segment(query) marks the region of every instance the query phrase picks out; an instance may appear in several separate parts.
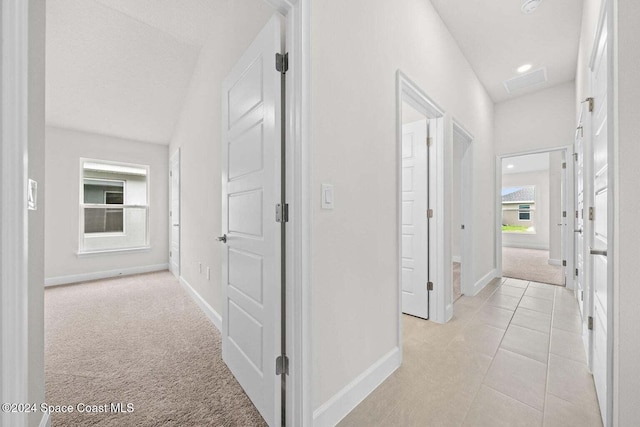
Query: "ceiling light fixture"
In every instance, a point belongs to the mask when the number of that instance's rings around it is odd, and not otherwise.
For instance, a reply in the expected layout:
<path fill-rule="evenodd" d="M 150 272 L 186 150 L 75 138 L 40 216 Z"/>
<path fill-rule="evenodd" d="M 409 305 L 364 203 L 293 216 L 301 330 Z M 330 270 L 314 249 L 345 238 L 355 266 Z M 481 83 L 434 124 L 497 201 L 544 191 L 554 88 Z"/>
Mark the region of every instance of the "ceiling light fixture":
<path fill-rule="evenodd" d="M 506 168 L 510 169 L 514 168 L 514 165 L 512 164 L 510 164 L 506 166 L 508 167 Z"/>
<path fill-rule="evenodd" d="M 538 7 L 542 0 L 524 0 L 521 9 L 524 14 L 530 14 L 534 12 Z"/>
<path fill-rule="evenodd" d="M 530 70 L 532 67 L 532 65 L 530 64 L 524 64 L 517 68 L 517 72 L 519 73 L 523 73 Z"/>

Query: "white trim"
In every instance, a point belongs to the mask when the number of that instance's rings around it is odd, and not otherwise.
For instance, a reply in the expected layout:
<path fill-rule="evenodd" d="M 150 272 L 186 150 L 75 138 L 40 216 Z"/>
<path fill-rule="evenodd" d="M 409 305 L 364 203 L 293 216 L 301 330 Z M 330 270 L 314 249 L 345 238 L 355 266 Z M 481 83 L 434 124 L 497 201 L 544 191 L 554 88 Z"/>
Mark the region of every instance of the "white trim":
<path fill-rule="evenodd" d="M 146 246 L 142 247 L 129 248 L 115 249 L 101 250 L 89 251 L 85 251 L 77 252 L 77 256 L 82 258 L 85 257 L 89 257 L 95 255 L 118 254 L 124 253 L 139 252 L 147 252 L 151 250 L 151 246 Z"/>
<path fill-rule="evenodd" d="M 452 262 L 461 263 L 462 261 L 462 257 L 460 256 L 453 256 L 451 257 L 452 261 Z"/>
<path fill-rule="evenodd" d="M 169 257 L 168 261 L 169 265 L 169 269 L 176 278 L 181 278 L 181 241 L 182 237 L 181 222 L 181 165 L 182 167 L 181 159 L 181 147 L 177 147 L 173 154 L 169 158 L 169 178 L 168 182 L 169 190 L 168 211 L 169 222 L 168 226 L 169 246 Z M 175 218 L 173 214 L 173 173 L 175 172 L 173 168 L 174 163 L 174 159 L 177 159 L 177 167 L 178 183 L 177 187 L 178 197 L 178 240 L 178 252 L 177 271 L 174 272 L 172 260 L 173 255 L 172 251 L 173 247 L 173 230 Z"/>
<path fill-rule="evenodd" d="M 549 265 L 562 266 L 562 260 L 556 259 L 548 259 L 548 263 Z"/>
<path fill-rule="evenodd" d="M 50 414 L 47 412 L 45 412 L 40 422 L 39 427 L 51 427 L 51 421 Z"/>
<path fill-rule="evenodd" d="M 167 263 L 153 265 L 143 266 L 112 270 L 103 271 L 55 277 L 49 278 L 45 278 L 45 287 L 56 286 L 89 281 L 115 277 L 146 273 L 167 270 L 169 266 Z"/>
<path fill-rule="evenodd" d="M 313 427 L 335 426 L 400 366 L 401 362 L 401 352 L 399 348 L 395 347 L 352 381 L 313 412 Z"/>
<path fill-rule="evenodd" d="M 494 279 L 502 276 L 498 275 L 496 268 L 490 271 L 479 280 L 473 284 L 472 288 L 472 292 L 467 296 L 475 296 L 486 286 Z"/>
<path fill-rule="evenodd" d="M 517 248 L 526 249 L 543 250 L 548 251 L 549 247 L 543 244 L 527 243 L 521 243 L 515 242 L 513 243 L 503 243 L 501 247 Z M 528 233 L 514 233 L 504 232 L 512 235 L 521 235 L 532 236 L 536 234 Z"/>
<path fill-rule="evenodd" d="M 220 332 L 222 331 L 222 318 L 220 314 L 208 304 L 202 296 L 181 276 L 179 279 L 181 285 L 194 301 L 201 309 L 209 320 L 213 323 Z"/>
<path fill-rule="evenodd" d="M 28 299 L 28 218 L 27 214 L 28 150 L 28 56 L 29 2 L 21 0 L 2 0 L 1 35 L 2 44 L 1 67 L 1 109 L 2 141 L 0 159 L 1 164 L 0 175 L 1 183 L 0 204 L 2 208 L 0 214 L 0 263 L 1 285 L 0 293 L 1 307 L 0 321 L 1 335 L 1 376 L 0 401 L 5 402 L 28 402 Z M 27 425 L 28 419 L 27 414 L 1 413 L 0 425 L 22 427 Z"/>

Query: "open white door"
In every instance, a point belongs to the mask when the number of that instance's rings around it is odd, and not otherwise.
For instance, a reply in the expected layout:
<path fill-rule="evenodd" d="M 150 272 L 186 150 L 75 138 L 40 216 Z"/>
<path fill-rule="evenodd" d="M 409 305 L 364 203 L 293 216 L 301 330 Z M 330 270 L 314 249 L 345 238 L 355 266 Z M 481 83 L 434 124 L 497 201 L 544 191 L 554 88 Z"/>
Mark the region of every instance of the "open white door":
<path fill-rule="evenodd" d="M 170 159 L 170 189 L 171 193 L 170 220 L 171 225 L 170 236 L 170 267 L 171 271 L 176 277 L 180 277 L 180 150 L 178 149 Z"/>
<path fill-rule="evenodd" d="M 590 177 L 592 188 L 593 205 L 589 209 L 589 218 L 592 222 L 590 237 L 590 253 L 593 290 L 593 319 L 592 323 L 593 343 L 593 369 L 594 380 L 604 424 L 607 425 L 608 393 L 612 392 L 608 388 L 608 335 L 609 331 L 608 314 L 608 264 L 607 260 L 608 240 L 608 119 L 608 60 L 609 50 L 606 25 L 603 25 L 602 32 L 597 42 L 597 49 L 592 68 L 591 81 L 593 93 L 592 126 L 593 169 Z"/>
<path fill-rule="evenodd" d="M 223 83 L 222 231 L 224 235 L 222 276 L 224 297 L 222 343 L 223 359 L 267 423 L 272 426 L 281 425 L 281 382 L 276 373 L 276 359 L 281 353 L 281 242 L 281 223 L 276 222 L 276 205 L 281 203 L 282 190 L 281 103 L 281 73 L 275 70 L 275 58 L 282 48 L 282 18 L 276 14 L 267 24 L 238 61 Z"/>
<path fill-rule="evenodd" d="M 402 312 L 411 315 L 423 318 L 429 318 L 429 297 L 427 288 L 429 255 L 428 220 L 427 216 L 428 198 L 427 119 L 402 124 L 402 233 L 401 240 L 402 262 Z"/>

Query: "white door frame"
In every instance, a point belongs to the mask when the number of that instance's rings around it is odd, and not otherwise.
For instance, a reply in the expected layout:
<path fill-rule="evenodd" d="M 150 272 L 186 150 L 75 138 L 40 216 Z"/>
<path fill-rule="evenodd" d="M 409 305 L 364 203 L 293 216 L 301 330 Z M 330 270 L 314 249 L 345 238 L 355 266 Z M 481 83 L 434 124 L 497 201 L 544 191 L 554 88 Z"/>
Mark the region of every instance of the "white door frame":
<path fill-rule="evenodd" d="M 2 164 L 1 181 L 2 220 L 0 227 L 2 238 L 1 272 L 2 278 L 1 300 L 2 314 L 1 322 L 2 340 L 2 402 L 27 402 L 28 382 L 26 362 L 28 358 L 27 325 L 29 314 L 27 307 L 27 259 L 26 254 L 28 225 L 26 211 L 27 179 L 27 116 L 26 111 L 28 88 L 27 70 L 29 21 L 28 2 L 23 0 L 2 0 Z M 287 290 L 287 349 L 290 361 L 290 373 L 287 379 L 287 425 L 311 426 L 313 412 L 311 394 L 311 241 L 311 142 L 310 15 L 311 7 L 310 0 L 264 0 L 286 17 L 287 49 L 289 56 L 289 69 L 287 78 L 286 147 L 288 161 L 286 168 L 290 226 L 286 244 L 288 259 L 286 274 L 291 285 Z M 8 420 L 7 415 L 2 415 L 3 425 L 26 426 L 26 414 Z"/>
<path fill-rule="evenodd" d="M 28 233 L 27 196 L 28 164 L 28 40 L 29 2 L 21 0 L 2 0 L 2 27 L 1 103 L 1 126 L 2 138 L 1 155 L 0 234 L 1 238 L 0 273 L 2 278 L 0 295 L 1 305 L 1 384 L 0 395 L 2 402 L 28 402 Z M 4 413 L 0 414 L 0 425 L 27 426 L 28 414 Z"/>
<path fill-rule="evenodd" d="M 396 178 L 397 182 L 396 209 L 397 226 L 396 244 L 398 314 L 398 346 L 402 356 L 402 253 L 401 249 L 402 221 L 401 209 L 402 203 L 402 103 L 407 102 L 415 109 L 425 115 L 430 124 L 430 135 L 433 141 L 429 158 L 429 204 L 434 210 L 434 215 L 430 224 L 431 235 L 429 239 L 429 260 L 431 276 L 430 278 L 434 285 L 429 304 L 429 319 L 438 323 L 445 323 L 451 316 L 447 317 L 447 301 L 451 300 L 451 277 L 450 247 L 448 256 L 444 253 L 445 245 L 445 223 L 444 176 L 445 126 L 445 112 L 434 102 L 410 79 L 401 71 L 397 69 L 396 78 Z"/>
<path fill-rule="evenodd" d="M 311 192 L 311 103 L 310 22 L 311 0 L 263 0 L 279 11 L 286 18 L 286 50 L 289 54 L 289 66 L 286 79 L 286 98 L 285 151 L 286 196 L 289 209 L 285 247 L 287 260 L 286 267 L 286 343 L 290 371 L 287 377 L 286 414 L 286 426 L 311 426 L 313 421 L 311 358 L 312 340 L 311 294 Z"/>
<path fill-rule="evenodd" d="M 453 144 L 460 143 L 466 145 L 460 166 L 461 174 L 460 185 L 461 183 L 461 221 L 465 226 L 461 245 L 461 293 L 467 296 L 473 296 L 477 294 L 480 289 L 475 289 L 473 277 L 473 195 L 473 140 L 473 136 L 455 118 L 452 120 L 453 128 Z M 452 233 L 460 227 L 460 224 L 452 224 Z M 453 166 L 449 169 L 453 172 Z"/>
<path fill-rule="evenodd" d="M 496 234 L 495 241 L 496 277 L 502 277 L 502 204 L 501 200 L 502 180 L 502 160 L 507 158 L 533 154 L 547 153 L 560 151 L 564 152 L 564 156 L 567 167 L 562 197 L 563 209 L 567 212 L 566 223 L 562 235 L 563 260 L 566 260 L 567 264 L 565 268 L 566 284 L 566 289 L 574 289 L 574 275 L 569 273 L 574 271 L 574 260 L 573 221 L 570 221 L 569 214 L 575 211 L 573 193 L 574 183 L 573 171 L 574 163 L 571 159 L 574 151 L 573 144 L 565 146 L 552 148 L 538 149 L 520 152 L 497 155 L 495 164 L 496 182 L 495 193 L 495 230 Z"/>

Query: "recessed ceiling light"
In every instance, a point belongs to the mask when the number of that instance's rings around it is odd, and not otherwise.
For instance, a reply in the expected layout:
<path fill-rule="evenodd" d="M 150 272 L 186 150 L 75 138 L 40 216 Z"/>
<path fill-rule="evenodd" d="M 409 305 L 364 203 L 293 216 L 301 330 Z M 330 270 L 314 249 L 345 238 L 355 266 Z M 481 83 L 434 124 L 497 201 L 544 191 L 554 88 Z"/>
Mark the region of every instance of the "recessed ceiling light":
<path fill-rule="evenodd" d="M 521 8 L 522 12 L 526 14 L 530 14 L 534 12 L 538 7 L 542 0 L 524 0 Z"/>
<path fill-rule="evenodd" d="M 514 168 L 514 165 L 512 164 L 510 164 L 506 166 L 508 167 L 506 168 L 510 169 Z"/>
<path fill-rule="evenodd" d="M 532 65 L 530 64 L 524 64 L 517 68 L 517 72 L 519 73 L 523 73 L 530 70 L 532 67 Z"/>

